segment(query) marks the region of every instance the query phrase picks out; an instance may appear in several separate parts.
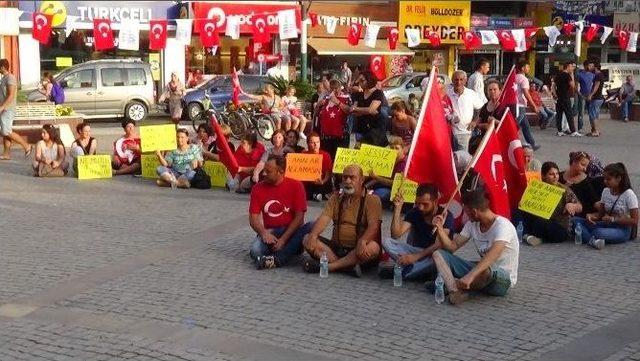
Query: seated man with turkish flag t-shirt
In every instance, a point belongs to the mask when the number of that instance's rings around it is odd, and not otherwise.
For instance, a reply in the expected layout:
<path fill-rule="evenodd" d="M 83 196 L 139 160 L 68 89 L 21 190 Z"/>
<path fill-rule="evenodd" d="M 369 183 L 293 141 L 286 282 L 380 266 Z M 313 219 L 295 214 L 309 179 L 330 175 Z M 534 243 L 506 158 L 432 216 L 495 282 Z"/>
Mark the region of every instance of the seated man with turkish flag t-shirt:
<path fill-rule="evenodd" d="M 141 167 L 141 141 L 135 131 L 136 122 L 132 120 L 124 120 L 122 124 L 125 134 L 114 143 L 114 149 L 112 162 L 113 174 L 115 175 L 132 174 L 139 174 Z"/>
<path fill-rule="evenodd" d="M 286 264 L 288 260 L 302 252 L 302 240 L 312 227 L 312 223 L 304 224 L 304 215 L 307 209 L 304 187 L 300 181 L 284 177 L 286 166 L 286 158 L 279 156 L 270 156 L 265 164 L 263 171 L 264 180 L 254 186 L 251 192 L 249 211 L 249 219 L 250 225 L 257 235 L 250 248 L 250 256 L 254 261 L 257 269 L 268 269 L 278 267 Z"/>
<path fill-rule="evenodd" d="M 322 213 L 318 218 L 303 244 L 310 257 L 306 257 L 303 263 L 303 269 L 309 273 L 317 273 L 320 269 L 319 259 L 325 254 L 328 261 L 328 271 L 347 271 L 359 278 L 362 274 L 361 266 L 376 266 L 381 252 L 380 239 L 380 230 L 382 209 L 380 200 L 377 196 L 367 193 L 364 187 L 364 177 L 362 169 L 359 165 L 352 164 L 344 168 L 342 176 L 341 194 L 334 193 L 326 204 Z M 326 239 L 320 235 L 331 222 L 333 226 L 332 239 Z"/>
<path fill-rule="evenodd" d="M 333 163 L 329 153 L 321 149 L 321 141 L 319 133 L 311 132 L 307 139 L 308 149 L 302 153 L 309 154 L 318 154 L 322 155 L 322 174 L 320 179 L 310 182 L 304 182 L 307 198 L 309 200 L 323 201 L 333 190 L 332 183 L 332 175 Z"/>
<path fill-rule="evenodd" d="M 344 132 L 351 105 L 351 98 L 342 91 L 342 86 L 340 81 L 334 79 L 329 82 L 330 86 L 330 92 L 326 93 L 318 102 L 319 111 L 318 115 L 320 128 L 320 133 L 322 138 L 321 149 L 329 153 L 331 159 L 335 159 L 337 148 L 344 145 Z"/>

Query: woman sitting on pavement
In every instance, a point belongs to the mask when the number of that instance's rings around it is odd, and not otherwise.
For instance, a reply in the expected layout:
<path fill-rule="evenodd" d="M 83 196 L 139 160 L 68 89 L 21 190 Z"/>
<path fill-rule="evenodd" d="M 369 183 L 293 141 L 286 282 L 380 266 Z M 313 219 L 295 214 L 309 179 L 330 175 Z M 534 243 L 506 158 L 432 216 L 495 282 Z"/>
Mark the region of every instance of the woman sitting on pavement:
<path fill-rule="evenodd" d="M 65 159 L 66 155 L 64 147 L 59 138 L 57 130 L 50 124 L 46 124 L 42 126 L 41 136 L 41 140 L 37 142 L 35 150 L 35 157 L 32 165 L 34 173 L 34 176 L 45 176 L 49 173 L 62 171 L 65 176 L 68 170 L 68 164 Z"/>
<path fill-rule="evenodd" d="M 273 134 L 271 138 L 271 142 L 273 147 L 262 153 L 260 161 L 258 162 L 253 170 L 252 180 L 254 183 L 258 183 L 266 162 L 269 156 L 280 156 L 284 157 L 288 153 L 292 153 L 295 151 L 285 144 L 285 132 L 279 129 L 277 129 Z"/>
<path fill-rule="evenodd" d="M 215 151 L 216 145 L 215 138 L 215 134 L 211 125 L 204 123 L 198 126 L 196 134 L 197 136 L 194 143 L 201 148 L 202 155 L 204 160 L 213 160 L 215 161 L 220 160 Z"/>
<path fill-rule="evenodd" d="M 408 114 L 408 111 L 403 101 L 396 101 L 391 106 L 392 121 L 391 124 L 391 135 L 399 137 L 404 141 L 405 146 L 410 146 L 417 124 L 416 119 L 412 116 Z"/>
<path fill-rule="evenodd" d="M 606 187 L 602 192 L 600 201 L 596 204 L 595 211 L 586 215 L 586 219 L 578 218 L 574 219 L 576 230 L 581 227 L 582 241 L 598 249 L 602 249 L 606 243 L 611 244 L 623 243 L 631 239 L 633 227 L 638 225 L 638 198 L 632 189 L 628 173 L 623 163 L 614 163 L 605 166 L 604 180 Z"/>
<path fill-rule="evenodd" d="M 251 180 L 255 168 L 261 159 L 265 151 L 264 146 L 258 142 L 256 133 L 248 131 L 242 139 L 238 148 L 235 152 L 235 157 L 239 167 L 238 172 L 234 179 L 229 182 L 229 189 L 238 193 L 249 193 L 253 185 L 252 178 Z"/>
<path fill-rule="evenodd" d="M 73 159 L 73 168 L 76 173 L 77 171 L 77 157 L 84 155 L 95 155 L 97 150 L 97 140 L 91 136 L 91 129 L 89 124 L 84 122 L 77 125 L 76 128 L 78 134 L 78 138 L 72 143 L 71 148 L 71 155 Z"/>
<path fill-rule="evenodd" d="M 530 235 L 524 239 L 530 246 L 536 246 L 542 243 L 554 243 L 566 241 L 570 237 L 571 225 L 571 218 L 582 211 L 582 206 L 571 189 L 559 183 L 559 167 L 554 162 L 545 162 L 542 166 L 542 181 L 546 183 L 559 187 L 564 188 L 565 192 L 549 220 L 524 212 L 522 212 L 524 220 L 525 232 Z"/>
<path fill-rule="evenodd" d="M 369 175 L 370 180 L 366 184 L 366 189 L 373 189 L 373 193 L 379 197 L 382 202 L 383 206 L 392 206 L 392 202 L 390 198 L 393 179 L 396 173 L 403 173 L 406 165 L 406 155 L 404 142 L 400 137 L 390 136 L 389 148 L 394 149 L 397 151 L 396 161 L 391 178 L 388 178 L 376 175 L 372 170 Z"/>
<path fill-rule="evenodd" d="M 159 150 L 155 152 L 161 164 L 157 169 L 157 174 L 160 176 L 156 183 L 160 186 L 167 186 L 183 188 L 190 188 L 190 182 L 195 175 L 195 170 L 203 161 L 202 153 L 200 147 L 189 143 L 188 130 L 181 128 L 176 130 L 177 136 L 177 149 L 169 151 L 163 156 Z"/>
<path fill-rule="evenodd" d="M 307 139 L 308 149 L 303 153 L 310 154 L 318 154 L 322 155 L 322 169 L 321 178 L 315 181 L 303 182 L 305 188 L 307 200 L 314 200 L 319 202 L 328 199 L 333 190 L 332 183 L 332 172 L 333 164 L 329 153 L 321 149 L 321 139 L 319 133 L 313 132 L 309 134 Z"/>
<path fill-rule="evenodd" d="M 124 136 L 117 140 L 114 144 L 114 155 L 112 161 L 113 175 L 131 174 L 135 174 L 140 172 L 141 166 L 141 142 L 135 131 L 136 121 L 126 119 L 121 123 L 125 133 Z"/>
<path fill-rule="evenodd" d="M 304 147 L 299 145 L 300 138 L 299 133 L 292 129 L 291 129 L 285 133 L 285 144 L 296 153 L 300 153 L 304 151 L 305 149 Z M 308 139 L 306 137 L 306 135 L 304 139 Z"/>
<path fill-rule="evenodd" d="M 559 182 L 569 187 L 575 194 L 582 205 L 582 212 L 580 212 L 576 215 L 583 217 L 587 214 L 595 211 L 594 205 L 600 199 L 595 189 L 594 180 L 587 175 L 586 171 L 590 161 L 589 155 L 585 152 L 579 151 L 581 152 L 573 152 L 569 154 L 569 167 L 567 170 L 560 173 L 560 178 Z"/>

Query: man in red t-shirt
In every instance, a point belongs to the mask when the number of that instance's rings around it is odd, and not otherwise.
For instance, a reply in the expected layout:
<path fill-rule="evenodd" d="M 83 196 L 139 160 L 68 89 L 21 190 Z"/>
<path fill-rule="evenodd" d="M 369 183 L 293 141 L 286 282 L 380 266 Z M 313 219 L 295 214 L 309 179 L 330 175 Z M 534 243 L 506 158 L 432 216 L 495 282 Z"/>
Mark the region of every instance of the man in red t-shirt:
<path fill-rule="evenodd" d="M 347 118 L 350 112 L 350 105 L 351 101 L 350 97 L 341 91 L 341 83 L 335 79 L 330 82 L 331 92 L 326 95 L 323 99 L 319 100 L 319 116 L 320 132 L 322 136 L 322 149 L 328 152 L 332 159 L 334 159 L 338 147 L 343 146 L 344 130 L 347 122 Z"/>
<path fill-rule="evenodd" d="M 284 157 L 270 156 L 265 164 L 263 172 L 264 180 L 252 187 L 249 210 L 249 219 L 250 225 L 257 235 L 250 249 L 250 256 L 254 260 L 257 269 L 272 268 L 284 265 L 293 256 L 302 253 L 302 240 L 312 227 L 312 223 L 304 224 L 304 215 L 307 209 L 304 187 L 300 181 L 284 177 L 286 162 Z"/>
<path fill-rule="evenodd" d="M 332 171 L 333 165 L 331 157 L 327 152 L 321 149 L 321 145 L 320 134 L 313 132 L 307 137 L 307 143 L 308 149 L 303 153 L 310 154 L 318 154 L 322 155 L 322 173 L 321 178 L 315 181 L 304 182 L 305 192 L 306 190 L 307 200 L 312 200 L 321 201 L 324 199 L 328 199 L 327 195 L 329 195 L 332 191 Z"/>

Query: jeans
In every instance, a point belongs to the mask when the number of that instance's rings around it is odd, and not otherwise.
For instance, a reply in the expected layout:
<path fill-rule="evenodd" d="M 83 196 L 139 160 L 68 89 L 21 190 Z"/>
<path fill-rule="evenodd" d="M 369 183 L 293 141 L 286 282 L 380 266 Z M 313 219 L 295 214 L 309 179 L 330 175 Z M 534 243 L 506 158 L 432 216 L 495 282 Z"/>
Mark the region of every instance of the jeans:
<path fill-rule="evenodd" d="M 531 130 L 526 114 L 527 108 L 525 107 L 519 107 L 518 112 L 518 117 L 517 119 L 525 141 L 533 147 L 536 145 Z"/>
<path fill-rule="evenodd" d="M 563 99 L 565 100 L 558 99 L 556 105 L 556 124 L 558 132 L 562 132 L 562 119 L 563 115 L 566 116 L 567 122 L 569 126 L 570 132 L 572 133 L 576 131 L 575 126 L 573 119 L 572 106 L 570 99 Z"/>
<path fill-rule="evenodd" d="M 548 108 L 544 106 L 543 105 L 538 113 L 541 119 L 540 120 L 540 125 L 545 127 L 556 114 L 555 112 Z"/>
<path fill-rule="evenodd" d="M 453 134 L 455 139 L 458 144 L 458 150 L 462 150 L 467 151 L 469 150 L 469 142 L 471 137 L 471 133 L 461 133 L 459 134 L 455 133 Z"/>
<path fill-rule="evenodd" d="M 577 120 L 578 130 L 582 129 L 584 124 L 583 122 L 583 118 L 584 110 L 589 108 L 588 107 L 588 103 L 584 95 L 578 93 L 575 97 L 575 101 L 574 108 L 575 112 L 573 113 L 577 114 Z"/>
<path fill-rule="evenodd" d="M 592 99 L 588 104 L 588 109 L 589 121 L 592 128 L 594 128 L 596 123 L 596 121 L 599 117 L 601 107 L 604 101 L 603 99 Z"/>
<path fill-rule="evenodd" d="M 170 167 L 158 166 L 156 170 L 157 174 L 161 175 L 168 172 L 170 173 L 177 178 L 184 175 L 189 181 L 191 181 L 195 175 L 195 171 L 191 169 L 187 169 L 185 173 L 180 173 Z"/>
<path fill-rule="evenodd" d="M 430 272 L 434 270 L 434 265 L 432 257 L 425 257 L 410 265 L 404 266 L 402 271 L 403 279 L 408 280 L 414 280 L 423 278 Z M 408 254 L 414 254 L 423 251 L 424 249 L 410 245 L 406 243 L 398 242 L 392 239 L 386 239 L 382 241 L 382 247 L 389 255 L 393 260 L 397 260 L 400 256 Z"/>
<path fill-rule="evenodd" d="M 510 276 L 506 271 L 498 267 L 493 266 L 490 268 L 491 276 L 490 281 L 481 291 L 487 294 L 495 296 L 502 296 L 506 295 L 511 285 Z M 463 259 L 445 250 L 438 250 L 451 269 L 453 276 L 458 279 L 463 277 L 471 271 L 478 262 L 471 262 Z"/>
<path fill-rule="evenodd" d="M 621 105 L 622 109 L 623 117 L 628 120 L 629 116 L 629 109 L 631 105 L 633 99 L 629 100 L 627 100 L 623 101 Z"/>
<path fill-rule="evenodd" d="M 582 231 L 582 239 L 583 243 L 588 243 L 592 238 L 597 239 L 604 239 L 606 244 L 614 244 L 625 243 L 630 239 L 631 233 L 631 227 L 618 225 L 602 222 L 597 222 L 594 224 L 589 223 L 585 218 L 575 217 L 572 219 L 575 228 L 580 227 Z"/>
<path fill-rule="evenodd" d="M 532 235 L 541 239 L 546 243 L 557 243 L 566 241 L 569 237 L 569 231 L 560 224 L 552 220 L 548 220 L 522 211 L 524 222 L 525 233 Z"/>
<path fill-rule="evenodd" d="M 292 257 L 302 253 L 303 250 L 302 243 L 304 236 L 310 232 L 313 226 L 313 222 L 307 222 L 295 231 L 281 250 L 275 252 L 271 250 L 271 246 L 264 243 L 260 235 L 256 235 L 256 237 L 251 245 L 249 253 L 250 257 L 257 263 L 258 257 L 267 256 L 274 256 L 276 265 L 280 266 L 286 264 Z M 273 235 L 277 237 L 281 236 L 285 232 L 287 227 L 278 227 L 270 230 Z"/>

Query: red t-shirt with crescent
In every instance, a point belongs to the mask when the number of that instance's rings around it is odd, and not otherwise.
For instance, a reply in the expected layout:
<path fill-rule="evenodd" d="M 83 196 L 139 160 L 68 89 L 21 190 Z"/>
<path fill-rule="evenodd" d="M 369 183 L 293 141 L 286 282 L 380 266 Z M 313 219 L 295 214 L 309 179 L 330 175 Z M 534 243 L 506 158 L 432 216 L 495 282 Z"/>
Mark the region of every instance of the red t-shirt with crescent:
<path fill-rule="evenodd" d="M 250 214 L 258 214 L 262 213 L 264 226 L 268 229 L 287 226 L 292 222 L 295 212 L 306 212 L 307 208 L 306 195 L 302 182 L 288 178 L 284 178 L 280 184 L 276 185 L 269 184 L 263 181 L 253 186 L 251 193 L 249 209 Z"/>

